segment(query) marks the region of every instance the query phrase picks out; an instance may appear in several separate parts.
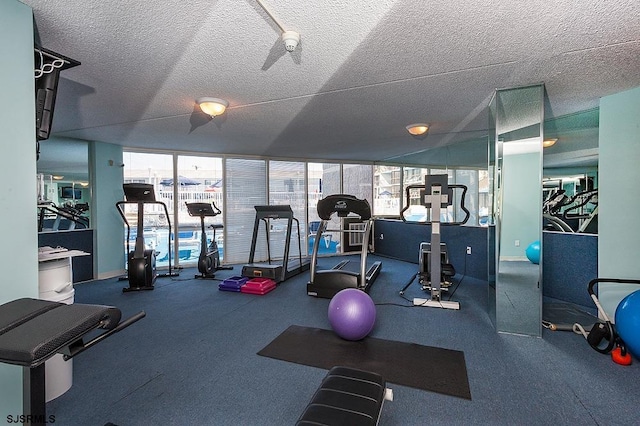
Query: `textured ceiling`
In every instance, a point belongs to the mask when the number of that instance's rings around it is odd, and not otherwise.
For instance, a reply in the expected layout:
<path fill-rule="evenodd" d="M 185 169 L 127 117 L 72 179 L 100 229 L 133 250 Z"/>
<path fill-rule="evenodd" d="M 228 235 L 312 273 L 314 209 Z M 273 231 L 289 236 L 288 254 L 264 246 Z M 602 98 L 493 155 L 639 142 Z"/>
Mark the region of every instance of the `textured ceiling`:
<path fill-rule="evenodd" d="M 82 62 L 80 66 L 62 72 L 53 127 L 54 135 L 107 142 L 132 147 L 324 160 L 384 161 L 422 153 L 421 161 L 428 161 L 429 152 L 459 144 L 468 148 L 471 140 L 487 133 L 486 107 L 495 89 L 544 83 L 548 94 L 547 116 L 558 117 L 596 108 L 600 97 L 640 86 L 640 1 L 569 0 L 489 1 L 360 0 L 340 1 L 263 0 L 284 28 L 300 32 L 302 41 L 294 53 L 285 52 L 278 27 L 254 0 L 161 0 L 154 2 L 115 0 L 21 0 L 33 8 L 41 46 Z M 231 103 L 226 113 L 212 120 L 197 109 L 193 100 L 202 96 L 222 97 Z M 423 121 L 432 125 L 427 138 L 415 139 L 405 131 L 406 124 Z"/>

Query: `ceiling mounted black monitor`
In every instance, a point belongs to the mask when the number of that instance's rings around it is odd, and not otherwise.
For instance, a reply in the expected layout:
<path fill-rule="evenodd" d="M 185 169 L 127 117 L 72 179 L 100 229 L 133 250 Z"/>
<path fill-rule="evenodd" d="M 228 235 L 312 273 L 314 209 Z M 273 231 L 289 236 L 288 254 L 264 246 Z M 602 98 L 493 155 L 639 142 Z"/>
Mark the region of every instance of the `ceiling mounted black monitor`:
<path fill-rule="evenodd" d="M 49 50 L 35 47 L 35 87 L 36 109 L 36 131 L 37 141 L 45 140 L 49 138 L 52 124 L 60 71 L 80 65 L 80 62 L 74 60 Z"/>
<path fill-rule="evenodd" d="M 59 70 L 54 68 L 50 73 L 44 74 L 36 80 L 36 132 L 37 140 L 44 140 L 48 139 L 51 128 L 59 77 Z"/>

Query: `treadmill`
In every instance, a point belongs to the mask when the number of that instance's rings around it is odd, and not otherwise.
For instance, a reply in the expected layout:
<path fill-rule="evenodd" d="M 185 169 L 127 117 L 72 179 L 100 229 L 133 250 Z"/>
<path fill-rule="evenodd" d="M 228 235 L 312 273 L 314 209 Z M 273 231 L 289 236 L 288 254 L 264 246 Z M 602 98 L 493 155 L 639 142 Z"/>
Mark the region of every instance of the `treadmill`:
<path fill-rule="evenodd" d="M 307 285 L 307 295 L 324 298 L 331 298 L 340 291 L 347 288 L 355 288 L 368 292 L 371 286 L 377 277 L 382 267 L 382 262 L 376 261 L 367 268 L 367 257 L 373 221 L 370 206 L 367 200 L 359 199 L 354 196 L 345 194 L 335 194 L 318 201 L 317 209 L 321 221 L 315 236 L 310 269 L 310 280 Z M 362 233 L 362 240 L 359 266 L 349 260 L 343 260 L 329 270 L 318 270 L 317 263 L 319 245 L 323 233 L 332 231 L 346 234 L 355 233 Z M 339 218 L 357 217 L 364 226 L 353 229 L 327 229 L 327 226 L 334 212 Z"/>
<path fill-rule="evenodd" d="M 292 209 L 289 205 L 264 205 L 260 206 L 254 206 L 256 213 L 254 224 L 253 235 L 249 259 L 249 263 L 243 266 L 241 276 L 252 278 L 259 277 L 272 279 L 277 283 L 284 281 L 309 269 L 310 263 L 308 256 L 302 257 L 300 228 L 299 221 L 294 217 Z M 271 220 L 286 220 L 286 234 L 284 244 L 284 252 L 281 262 L 272 261 L 271 255 L 270 238 Z M 268 259 L 267 263 L 254 263 L 256 247 L 258 239 L 259 229 L 261 223 L 265 225 L 266 244 Z M 294 220 L 297 226 L 298 244 L 298 256 L 294 259 L 289 259 L 291 237 Z"/>

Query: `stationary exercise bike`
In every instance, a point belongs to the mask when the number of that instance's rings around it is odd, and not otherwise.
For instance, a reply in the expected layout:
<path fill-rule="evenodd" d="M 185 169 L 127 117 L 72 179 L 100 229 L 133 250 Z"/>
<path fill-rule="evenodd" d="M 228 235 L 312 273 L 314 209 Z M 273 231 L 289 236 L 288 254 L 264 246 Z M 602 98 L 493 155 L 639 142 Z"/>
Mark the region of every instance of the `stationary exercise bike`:
<path fill-rule="evenodd" d="M 222 213 L 213 203 L 185 203 L 187 207 L 190 216 L 195 217 L 199 217 L 201 222 L 201 249 L 198 261 L 198 270 L 201 274 L 195 275 L 195 278 L 210 279 L 214 279 L 216 270 L 232 270 L 234 267 L 225 267 L 221 266 L 220 261 L 219 251 L 216 240 L 216 229 L 223 229 L 223 224 L 213 224 L 209 226 L 213 229 L 213 236 L 211 241 L 207 246 L 207 238 L 204 220 L 205 217 L 214 217 Z"/>

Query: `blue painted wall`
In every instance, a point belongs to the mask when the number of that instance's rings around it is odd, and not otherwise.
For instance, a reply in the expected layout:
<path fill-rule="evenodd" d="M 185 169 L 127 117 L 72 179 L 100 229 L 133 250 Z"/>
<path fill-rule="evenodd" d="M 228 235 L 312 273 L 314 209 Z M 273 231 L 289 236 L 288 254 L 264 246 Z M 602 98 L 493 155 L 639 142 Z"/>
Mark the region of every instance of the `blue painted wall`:
<path fill-rule="evenodd" d="M 587 285 L 590 280 L 597 277 L 598 237 L 594 235 L 545 232 L 543 236 L 543 268 L 544 296 L 580 305 L 592 310 L 593 304 L 587 292 Z M 487 280 L 488 267 L 487 252 L 487 234 L 491 229 L 467 226 L 443 226 L 441 230 L 443 242 L 447 244 L 450 260 L 457 272 L 482 280 Z M 399 259 L 418 264 L 420 242 L 429 242 L 431 226 L 407 223 L 398 220 L 380 219 L 374 223 L 375 253 L 381 255 Z M 472 255 L 466 255 L 467 246 L 472 247 Z"/>
<path fill-rule="evenodd" d="M 457 273 L 483 280 L 487 280 L 487 228 L 470 226 L 441 226 L 441 241 L 446 243 L 450 262 L 454 267 Z M 399 220 L 379 219 L 374 222 L 375 253 L 381 255 L 419 264 L 419 250 L 420 242 L 430 242 L 431 225 L 410 223 Z M 466 254 L 466 247 L 472 247 L 472 255 Z"/>
<path fill-rule="evenodd" d="M 92 141 L 89 145 L 89 166 L 92 195 L 91 222 L 94 226 L 94 269 L 96 278 L 101 279 L 125 274 L 124 263 L 124 239 L 123 222 L 115 206 L 116 202 L 124 200 L 123 185 L 123 155 L 122 146 Z"/>
<path fill-rule="evenodd" d="M 91 229 L 77 229 L 69 231 L 49 232 L 38 233 L 38 246 L 63 247 L 72 250 L 80 250 L 91 254 L 89 255 L 72 257 L 72 267 L 73 283 L 91 280 L 93 279 L 93 235 L 94 231 Z"/>
<path fill-rule="evenodd" d="M 0 56 L 4 59 L 0 68 L 0 81 L 2 85 L 2 95 L 0 99 L 0 151 L 7 153 L 0 169 L 0 180 L 4 183 L 0 189 L 0 221 L 3 225 L 3 242 L 0 246 L 0 268 L 2 272 L 0 283 L 0 304 L 22 297 L 38 297 L 37 223 L 36 219 L 37 197 L 34 74 L 33 33 L 32 12 L 30 8 L 16 0 L 1 0 L 0 5 Z M 22 413 L 22 368 L 0 363 L 0 422 L 4 422 L 7 415 Z"/>
<path fill-rule="evenodd" d="M 583 306 L 591 310 L 596 308 L 588 293 L 587 287 L 590 280 L 598 277 L 598 235 L 555 232 L 543 232 L 543 245 L 544 249 L 542 254 L 543 292 L 544 296 Z"/>
<path fill-rule="evenodd" d="M 506 151 L 503 160 L 503 195 L 502 216 L 500 234 L 500 260 L 527 260 L 525 251 L 529 244 L 540 239 L 541 219 L 541 181 L 540 177 L 541 161 L 541 154 L 537 152 L 521 154 L 513 154 L 507 155 Z M 505 142 L 508 144 L 517 142 Z"/>
<path fill-rule="evenodd" d="M 640 168 L 637 163 L 640 158 L 640 87 L 602 98 L 600 104 L 599 153 L 599 250 L 598 269 L 601 277 L 615 278 L 640 279 L 640 221 L 638 220 L 640 208 Z M 636 286 L 617 284 L 602 284 L 598 296 L 607 313 L 612 317 L 619 302 L 627 294 L 640 288 Z"/>

